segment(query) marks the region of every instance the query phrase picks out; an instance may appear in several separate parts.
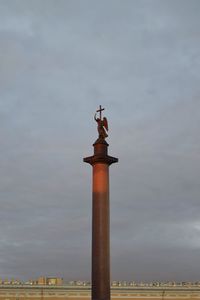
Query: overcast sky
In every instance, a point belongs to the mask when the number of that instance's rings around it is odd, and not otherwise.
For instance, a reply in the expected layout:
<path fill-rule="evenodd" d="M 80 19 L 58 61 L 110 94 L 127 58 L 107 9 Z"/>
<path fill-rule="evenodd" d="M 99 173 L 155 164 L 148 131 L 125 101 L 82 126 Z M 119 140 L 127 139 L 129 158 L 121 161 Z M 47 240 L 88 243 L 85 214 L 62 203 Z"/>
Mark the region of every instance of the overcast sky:
<path fill-rule="evenodd" d="M 41 275 L 60 276 L 68 280 L 90 280 L 91 232 L 91 167 L 83 163 L 82 158 L 92 154 L 92 144 L 97 136 L 93 115 L 99 104 L 103 104 L 109 123 L 109 155 L 119 157 L 119 163 L 110 167 L 111 194 L 111 279 L 117 280 L 151 281 L 155 280 L 200 281 L 200 170 L 199 166 L 200 154 L 199 124 L 200 118 L 200 0 L 194 0 L 46 0 L 0 0 L 0 276 L 24 279 L 35 278 Z"/>

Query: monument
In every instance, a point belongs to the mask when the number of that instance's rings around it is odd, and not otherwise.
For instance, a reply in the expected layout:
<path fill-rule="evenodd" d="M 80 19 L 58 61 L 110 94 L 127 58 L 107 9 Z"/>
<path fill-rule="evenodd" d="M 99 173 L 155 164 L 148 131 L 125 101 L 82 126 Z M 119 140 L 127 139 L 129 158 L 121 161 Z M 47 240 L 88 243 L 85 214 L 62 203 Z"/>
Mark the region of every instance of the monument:
<path fill-rule="evenodd" d="M 102 120 L 102 111 L 105 109 L 100 106 L 96 112 L 94 118 L 97 123 L 98 138 L 93 145 L 94 149 L 94 153 L 93 156 L 84 158 L 84 162 L 89 163 L 93 168 L 92 202 L 92 300 L 110 300 L 110 236 L 109 203 L 109 166 L 114 163 L 118 162 L 117 158 L 108 155 L 108 144 L 105 139 L 108 137 L 107 130 L 108 132 L 108 123 L 105 117 Z M 99 112 L 99 117 L 96 116 Z"/>

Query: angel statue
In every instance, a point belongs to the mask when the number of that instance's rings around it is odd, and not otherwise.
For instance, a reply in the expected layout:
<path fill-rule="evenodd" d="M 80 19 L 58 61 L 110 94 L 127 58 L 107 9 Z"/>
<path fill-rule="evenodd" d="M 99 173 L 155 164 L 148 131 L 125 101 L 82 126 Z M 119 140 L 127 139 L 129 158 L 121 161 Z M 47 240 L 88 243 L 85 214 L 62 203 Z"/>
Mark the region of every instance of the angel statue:
<path fill-rule="evenodd" d="M 104 116 L 102 121 L 101 114 L 102 110 L 105 110 L 101 108 L 101 107 L 100 105 L 100 109 L 96 111 L 96 114 L 95 112 L 94 118 L 97 123 L 97 129 L 99 134 L 99 138 L 103 138 L 104 139 L 108 137 L 107 130 L 108 132 L 108 123 L 106 117 L 105 118 Z M 98 112 L 100 113 L 100 117 L 98 118 L 96 117 L 97 113 Z"/>

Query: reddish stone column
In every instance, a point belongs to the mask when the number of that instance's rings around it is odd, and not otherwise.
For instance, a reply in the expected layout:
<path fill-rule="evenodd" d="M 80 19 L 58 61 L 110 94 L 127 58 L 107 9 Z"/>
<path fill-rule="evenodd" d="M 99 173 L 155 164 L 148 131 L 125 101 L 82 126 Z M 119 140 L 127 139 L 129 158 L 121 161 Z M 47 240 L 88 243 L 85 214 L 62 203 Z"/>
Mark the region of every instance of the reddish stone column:
<path fill-rule="evenodd" d="M 93 168 L 93 187 L 92 196 L 93 200 L 92 207 L 92 300 L 110 300 L 110 239 L 109 235 L 110 231 L 109 208 L 109 166 L 113 163 L 118 162 L 118 159 L 114 157 L 108 156 L 107 152 L 108 144 L 104 139 L 100 137 L 94 144 L 94 156 L 84 158 L 84 162 L 91 164 Z"/>

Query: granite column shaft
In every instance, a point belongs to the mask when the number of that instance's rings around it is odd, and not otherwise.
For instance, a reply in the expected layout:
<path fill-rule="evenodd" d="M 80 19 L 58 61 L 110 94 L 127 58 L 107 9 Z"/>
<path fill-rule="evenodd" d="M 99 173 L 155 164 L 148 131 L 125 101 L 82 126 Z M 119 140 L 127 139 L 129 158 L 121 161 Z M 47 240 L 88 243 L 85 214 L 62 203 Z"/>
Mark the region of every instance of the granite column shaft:
<path fill-rule="evenodd" d="M 117 162 L 119 160 L 117 158 L 109 156 L 107 153 L 108 144 L 104 139 L 100 138 L 94 143 L 94 156 L 84 158 L 84 162 L 91 164 L 93 168 L 92 202 L 92 300 L 110 300 L 110 224 L 109 201 L 109 166 L 113 163 Z"/>

